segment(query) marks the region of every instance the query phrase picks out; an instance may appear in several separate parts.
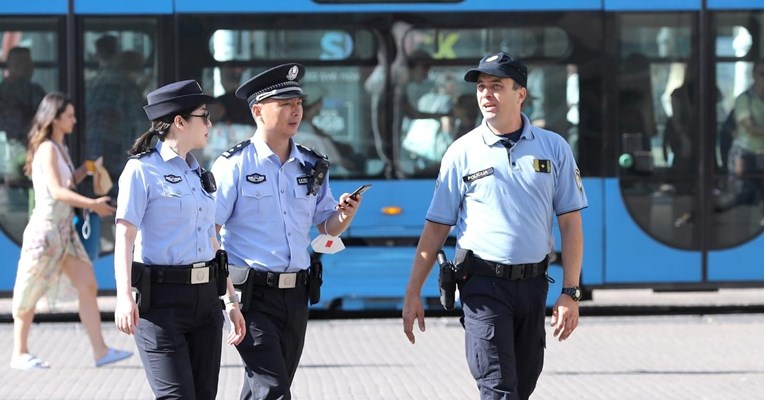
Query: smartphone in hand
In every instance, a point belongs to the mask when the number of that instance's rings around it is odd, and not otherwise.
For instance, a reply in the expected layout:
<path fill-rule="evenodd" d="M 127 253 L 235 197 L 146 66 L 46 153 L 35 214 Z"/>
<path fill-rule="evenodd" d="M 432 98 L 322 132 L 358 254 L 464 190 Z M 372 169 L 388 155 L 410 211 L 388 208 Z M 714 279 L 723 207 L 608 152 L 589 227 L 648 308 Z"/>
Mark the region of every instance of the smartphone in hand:
<path fill-rule="evenodd" d="M 354 198 L 354 200 L 360 195 L 362 194 L 369 189 L 372 185 L 373 184 L 364 184 L 351 193 L 350 197 Z"/>

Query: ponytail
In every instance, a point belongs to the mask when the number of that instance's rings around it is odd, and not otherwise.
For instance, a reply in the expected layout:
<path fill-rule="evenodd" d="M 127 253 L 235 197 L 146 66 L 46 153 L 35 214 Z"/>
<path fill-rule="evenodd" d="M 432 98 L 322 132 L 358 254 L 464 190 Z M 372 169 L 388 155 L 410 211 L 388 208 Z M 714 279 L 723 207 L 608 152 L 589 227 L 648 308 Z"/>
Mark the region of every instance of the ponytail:
<path fill-rule="evenodd" d="M 152 121 L 152 125 L 149 130 L 142 134 L 135 142 L 128 152 L 128 156 L 133 156 L 150 150 L 153 137 L 156 135 L 160 141 L 163 141 L 172 123 L 159 120 L 154 121 Z"/>
<path fill-rule="evenodd" d="M 198 105 L 194 107 L 178 111 L 177 112 L 160 117 L 152 121 L 152 124 L 149 130 L 141 135 L 135 142 L 132 147 L 128 152 L 128 156 L 133 156 L 147 151 L 151 149 L 151 144 L 152 138 L 156 135 L 160 141 L 164 141 L 173 124 L 173 120 L 176 115 L 179 115 L 185 118 L 196 109 L 200 106 Z"/>

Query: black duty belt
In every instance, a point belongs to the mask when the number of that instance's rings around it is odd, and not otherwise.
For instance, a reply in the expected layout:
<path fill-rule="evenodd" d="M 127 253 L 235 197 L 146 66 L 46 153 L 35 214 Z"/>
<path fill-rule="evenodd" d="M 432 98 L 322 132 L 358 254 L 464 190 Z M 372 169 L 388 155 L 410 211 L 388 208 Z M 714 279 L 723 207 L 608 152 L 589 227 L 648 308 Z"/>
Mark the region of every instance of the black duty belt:
<path fill-rule="evenodd" d="M 545 273 L 548 265 L 548 256 L 538 263 L 520 264 L 516 264 L 508 265 L 484 260 L 476 256 L 471 256 L 469 263 L 471 269 L 467 272 L 479 275 L 495 277 L 512 280 L 530 279 Z"/>
<path fill-rule="evenodd" d="M 285 289 L 294 288 L 298 286 L 306 287 L 309 275 L 308 270 L 302 270 L 298 272 L 290 273 L 281 273 L 252 270 L 251 272 L 253 276 L 253 283 L 260 286 L 264 286 L 274 288 Z"/>
<path fill-rule="evenodd" d="M 151 272 L 151 283 L 158 283 L 181 284 L 202 284 L 214 281 L 217 276 L 217 269 L 214 260 L 195 263 L 194 264 L 173 266 L 161 265 L 147 265 L 137 262 L 133 262 L 133 266 L 143 267 L 144 266 L 148 267 Z"/>

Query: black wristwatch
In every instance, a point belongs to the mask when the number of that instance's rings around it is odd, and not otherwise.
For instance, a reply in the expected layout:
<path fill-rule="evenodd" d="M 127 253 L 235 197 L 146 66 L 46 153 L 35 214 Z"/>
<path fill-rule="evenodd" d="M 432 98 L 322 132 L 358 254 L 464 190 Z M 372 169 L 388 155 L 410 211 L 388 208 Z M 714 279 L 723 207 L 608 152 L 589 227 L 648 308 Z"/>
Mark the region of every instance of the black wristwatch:
<path fill-rule="evenodd" d="M 582 294 L 581 288 L 578 286 L 574 286 L 576 287 L 564 288 L 562 289 L 561 293 L 564 294 L 568 295 L 575 301 L 580 301 Z"/>

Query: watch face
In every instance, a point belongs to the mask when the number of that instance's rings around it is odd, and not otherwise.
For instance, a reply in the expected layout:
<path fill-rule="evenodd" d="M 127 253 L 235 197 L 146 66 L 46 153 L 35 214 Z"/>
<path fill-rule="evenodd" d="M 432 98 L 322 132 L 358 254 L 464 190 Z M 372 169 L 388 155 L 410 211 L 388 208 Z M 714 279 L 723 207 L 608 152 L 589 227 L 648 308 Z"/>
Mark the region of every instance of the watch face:
<path fill-rule="evenodd" d="M 562 289 L 562 293 L 569 295 L 573 300 L 578 301 L 581 299 L 582 294 L 581 289 L 577 286 L 578 287 L 566 288 Z"/>

